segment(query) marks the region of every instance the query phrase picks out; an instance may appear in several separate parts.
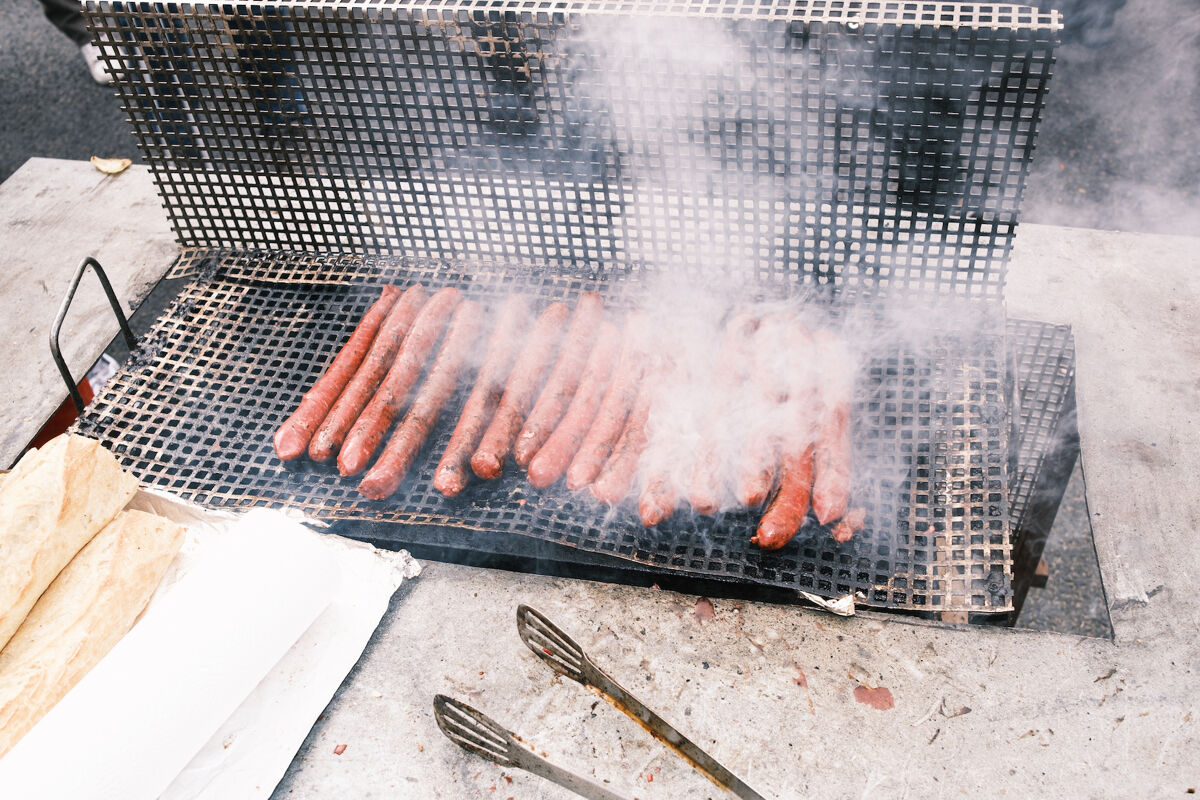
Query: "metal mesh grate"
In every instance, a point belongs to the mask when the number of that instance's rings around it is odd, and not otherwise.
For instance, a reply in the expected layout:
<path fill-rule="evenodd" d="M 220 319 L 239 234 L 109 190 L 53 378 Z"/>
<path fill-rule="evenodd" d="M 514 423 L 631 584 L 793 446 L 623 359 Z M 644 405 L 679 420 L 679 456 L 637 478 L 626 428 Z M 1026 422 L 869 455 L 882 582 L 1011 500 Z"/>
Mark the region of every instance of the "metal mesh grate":
<path fill-rule="evenodd" d="M 276 5 L 89 2 L 87 16 L 183 247 L 269 248 L 529 263 L 636 262 L 655 269 L 703 259 L 707 268 L 814 283 L 998 297 L 1050 71 L 1059 17 L 1022 6 L 908 2 L 694 0 L 646 4 L 577 0 L 291 3 Z"/>
<path fill-rule="evenodd" d="M 855 435 L 856 461 L 875 477 L 855 487 L 855 504 L 868 508 L 868 529 L 845 546 L 835 546 L 825 530 L 804 530 L 796 543 L 776 553 L 764 553 L 749 543 L 756 519 L 744 512 L 716 519 L 681 516 L 658 529 L 646 530 L 631 510 L 607 513 L 585 494 L 533 490 L 519 474 L 476 485 L 450 502 L 431 489 L 432 471 L 457 417 L 457 407 L 448 409 L 420 460 L 398 494 L 384 503 L 366 501 L 334 471 L 288 471 L 271 451 L 271 435 L 334 355 L 383 282 L 455 284 L 482 300 L 518 289 L 542 300 L 571 298 L 593 287 L 612 295 L 638 285 L 621 272 L 566 274 L 481 264 L 458 265 L 393 258 L 310 257 L 276 254 L 228 254 L 191 283 L 147 337 L 145 346 L 90 406 L 78 425 L 81 432 L 101 439 L 145 482 L 213 507 L 290 506 L 322 520 L 370 520 L 525 535 L 682 573 L 795 588 L 830 596 L 860 591 L 868 604 L 922 610 L 1002 611 L 1008 609 L 1011 556 L 1007 507 L 1008 422 L 1003 328 L 992 334 L 937 333 L 915 353 L 903 345 L 881 347 L 859 377 Z M 305 268 L 322 276 L 341 270 L 373 277 L 342 284 L 276 283 L 253 279 L 260 275 L 288 275 Z"/>
<path fill-rule="evenodd" d="M 1010 509 L 1014 532 L 1024 527 L 1027 509 L 1033 499 L 1044 459 L 1058 446 L 1059 423 L 1071 398 L 1075 369 L 1074 340 L 1069 326 L 1022 320 L 1007 320 L 1009 347 L 1014 356 L 1018 399 L 1014 411 L 1019 417 L 1019 435 L 1016 447 L 1017 468 L 1012 477 Z"/>

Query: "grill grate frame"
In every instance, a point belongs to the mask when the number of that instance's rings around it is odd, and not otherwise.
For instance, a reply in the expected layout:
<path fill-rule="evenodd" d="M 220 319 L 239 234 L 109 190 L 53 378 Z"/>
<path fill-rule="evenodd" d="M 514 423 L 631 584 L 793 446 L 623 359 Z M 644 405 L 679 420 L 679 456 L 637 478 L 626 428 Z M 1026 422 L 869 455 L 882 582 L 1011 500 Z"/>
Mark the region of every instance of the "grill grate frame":
<path fill-rule="evenodd" d="M 328 474 L 271 475 L 269 433 L 316 374 L 377 284 L 427 275 L 435 285 L 531 287 L 542 300 L 600 287 L 616 302 L 662 270 L 745 278 L 745 286 L 823 287 L 846 303 L 892 294 L 965 297 L 1002 312 L 1004 278 L 1061 22 L 1057 14 L 1016 5 L 903 2 L 684 0 L 631 5 L 607 0 L 353 0 L 275 5 L 86 1 L 85 12 L 183 250 L 171 274 L 194 279 L 142 352 L 79 424 L 111 442 L 148 481 L 211 505 L 291 504 L 333 519 L 371 519 Z M 919 365 L 899 352 L 872 364 L 857 445 L 904 466 L 902 479 L 859 489 L 912 500 L 870 497 L 876 515 L 897 522 L 887 543 L 865 536 L 834 552 L 810 538 L 795 547 L 795 560 L 736 549 L 732 532 L 748 521 L 728 516 L 701 548 L 686 528 L 658 538 L 615 517 L 607 525 L 621 535 L 599 539 L 576 507 L 555 518 L 528 519 L 531 498 L 515 486 L 482 504 L 569 546 L 605 550 L 644 563 L 833 594 L 860 589 L 871 604 L 936 611 L 1003 611 L 1010 605 L 1009 494 L 1041 463 L 1032 449 L 1010 450 L 1003 319 L 987 335 L 947 334 L 944 348 Z M 417 504 L 386 519 L 416 526 L 471 524 Z M 213 388 L 254 403 L 210 403 Z"/>
<path fill-rule="evenodd" d="M 384 257 L 323 257 L 278 253 L 222 255 L 186 288 L 146 337 L 142 348 L 91 404 L 78 424 L 79 432 L 101 439 L 143 482 L 212 508 L 290 507 L 321 521 L 372 521 L 530 536 L 672 572 L 803 590 L 830 597 L 857 591 L 866 605 L 927 611 L 999 612 L 1010 610 L 1011 542 L 1008 530 L 1008 411 L 1004 327 L 982 334 L 943 333 L 924 359 L 902 348 L 876 354 L 862 373 L 854 417 L 856 457 L 885 467 L 894 480 L 861 482 L 855 489 L 855 502 L 868 508 L 868 530 L 840 547 L 822 529 L 807 529 L 785 550 L 766 554 L 749 543 L 756 518 L 735 512 L 714 520 L 683 515 L 649 532 L 629 507 L 607 513 L 584 493 L 533 489 L 511 468 L 502 480 L 476 484 L 451 502 L 432 490 L 432 471 L 453 427 L 464 390 L 436 427 L 431 441 L 394 499 L 375 504 L 356 495 L 355 482 L 318 466 L 292 471 L 278 462 L 270 446 L 273 433 L 332 358 L 383 283 L 422 281 L 432 286 L 455 285 L 484 300 L 518 289 L 544 302 L 598 289 L 618 306 L 639 284 L 622 269 L 569 273 Z M 282 283 L 260 279 L 306 269 L 327 278 L 341 268 L 349 276 L 344 283 Z"/>

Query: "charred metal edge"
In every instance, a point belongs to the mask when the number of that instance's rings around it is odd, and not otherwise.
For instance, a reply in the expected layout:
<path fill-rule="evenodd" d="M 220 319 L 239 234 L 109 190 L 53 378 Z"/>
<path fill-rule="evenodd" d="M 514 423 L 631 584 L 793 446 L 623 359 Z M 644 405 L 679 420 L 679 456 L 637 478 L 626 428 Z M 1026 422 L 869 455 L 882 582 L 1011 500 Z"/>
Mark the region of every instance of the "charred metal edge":
<path fill-rule="evenodd" d="M 401 11 L 428 18 L 456 19 L 465 14 L 468 19 L 535 19 L 583 14 L 594 15 L 671 16 L 740 19 L 780 19 L 808 23 L 931 25 L 998 29 L 1061 31 L 1063 24 L 1061 12 L 1012 3 L 968 3 L 931 0 L 765 0 L 749 4 L 740 0 L 657 0 L 653 3 L 631 4 L 614 0 L 527 0 L 523 2 L 488 0 L 309 0 L 289 4 L 303 8 L 328 8 L 356 17 L 376 15 L 383 11 Z M 242 15 L 261 5 L 249 3 L 184 2 L 177 5 L 184 14 L 215 6 Z M 84 7 L 90 13 L 114 13 L 142 3 L 105 0 L 86 0 Z"/>

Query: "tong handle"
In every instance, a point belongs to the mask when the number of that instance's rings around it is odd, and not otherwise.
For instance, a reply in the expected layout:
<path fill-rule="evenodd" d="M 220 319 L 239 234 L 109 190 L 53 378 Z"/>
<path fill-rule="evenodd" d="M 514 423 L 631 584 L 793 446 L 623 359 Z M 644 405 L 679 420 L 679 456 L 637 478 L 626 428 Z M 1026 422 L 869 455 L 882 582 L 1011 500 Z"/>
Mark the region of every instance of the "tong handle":
<path fill-rule="evenodd" d="M 596 690 L 617 708 L 635 720 L 657 739 L 678 753 L 716 784 L 729 790 L 744 800 L 766 800 L 711 756 L 622 687 L 592 662 L 577 643 L 541 613 L 522 604 L 517 611 L 518 631 L 522 639 L 532 651 L 558 673 Z"/>
<path fill-rule="evenodd" d="M 678 753 L 696 769 L 718 785 L 729 790 L 736 796 L 745 800 L 766 800 L 763 796 L 749 786 L 706 752 L 599 669 L 592 665 L 594 672 L 589 681 L 609 702 L 644 727 L 652 736 Z"/>
<path fill-rule="evenodd" d="M 579 775 L 568 771 L 540 757 L 522 744 L 518 744 L 519 755 L 514 758 L 516 765 L 526 771 L 553 782 L 576 793 L 587 800 L 628 800 L 624 796 L 616 794 L 605 787 Z"/>
<path fill-rule="evenodd" d="M 621 796 L 594 782 L 560 767 L 539 756 L 521 739 L 481 712 L 458 700 L 439 694 L 434 698 L 434 713 L 438 726 L 449 739 L 463 749 L 504 767 L 516 767 L 556 783 L 589 800 L 627 800 Z"/>

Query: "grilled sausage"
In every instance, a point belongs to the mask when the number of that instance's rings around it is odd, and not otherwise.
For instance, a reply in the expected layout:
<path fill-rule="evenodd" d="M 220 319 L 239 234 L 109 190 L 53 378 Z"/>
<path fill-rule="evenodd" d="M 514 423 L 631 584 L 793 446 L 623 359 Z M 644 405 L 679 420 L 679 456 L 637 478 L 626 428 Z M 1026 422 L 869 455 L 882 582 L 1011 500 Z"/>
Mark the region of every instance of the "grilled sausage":
<path fill-rule="evenodd" d="M 556 362 L 533 408 L 520 431 L 513 452 L 514 460 L 520 467 L 526 467 L 553 432 L 576 393 L 588 358 L 589 349 L 593 346 L 596 332 L 601 323 L 603 315 L 603 301 L 598 293 L 588 292 L 582 295 L 577 305 Z"/>
<path fill-rule="evenodd" d="M 779 549 L 793 539 L 802 526 L 810 505 L 813 477 L 814 426 L 818 411 L 814 345 L 806 330 L 795 322 L 787 333 L 787 398 L 781 417 L 783 430 L 781 439 L 782 465 L 778 491 L 761 518 L 752 542 L 767 550 Z"/>
<path fill-rule="evenodd" d="M 850 408 L 852 391 L 849 354 L 832 333 L 822 330 L 813 335 L 817 346 L 822 380 L 820 388 L 821 402 L 821 416 L 814 451 L 814 481 L 812 503 L 817 521 L 824 525 L 843 517 L 847 513 L 850 498 L 851 452 Z"/>
<path fill-rule="evenodd" d="M 379 458 L 360 482 L 358 491 L 368 499 L 382 500 L 392 495 L 399 487 L 437 420 L 444 406 L 454 394 L 460 371 L 470 355 L 480 329 L 480 310 L 478 304 L 471 301 L 463 301 L 455 310 L 442 345 L 422 386 Z"/>
<path fill-rule="evenodd" d="M 498 407 L 470 463 L 475 474 L 482 479 L 494 479 L 501 474 L 504 459 L 510 452 L 543 379 L 550 367 L 558 341 L 570 314 L 569 307 L 562 303 L 553 303 L 542 313 L 514 365 Z"/>
<path fill-rule="evenodd" d="M 678 504 L 678 494 L 668 477 L 658 476 L 648 482 L 639 499 L 639 514 L 643 523 L 647 527 L 652 527 L 670 518 L 674 513 Z"/>
<path fill-rule="evenodd" d="M 629 413 L 626 423 L 610 457 L 590 487 L 591 492 L 595 498 L 610 506 L 614 506 L 621 502 L 628 493 L 636 475 L 639 459 L 648 442 L 646 427 L 650 411 L 652 390 L 650 381 L 643 381 L 633 408 Z"/>
<path fill-rule="evenodd" d="M 397 357 L 381 385 L 349 432 L 338 456 L 337 463 L 341 476 L 346 477 L 360 473 L 366 468 L 376 453 L 383 438 L 403 407 L 409 393 L 419 377 L 429 355 L 446 325 L 448 318 L 461 299 L 461 292 L 452 286 L 438 291 L 428 300 L 414 321 Z"/>
<path fill-rule="evenodd" d="M 407 289 L 388 314 L 365 359 L 314 435 L 308 450 L 310 459 L 320 462 L 327 461 L 337 453 L 347 433 L 371 398 L 391 366 L 406 334 L 427 297 L 426 289 L 420 284 L 415 284 Z"/>
<path fill-rule="evenodd" d="M 791 320 L 785 315 L 777 314 L 766 317 L 759 326 L 754 337 L 754 371 L 749 389 L 753 418 L 737 474 L 736 495 L 738 502 L 747 507 L 758 507 L 766 500 L 774 485 L 779 459 L 779 409 L 786 396 L 786 370 L 780 367 L 779 359 L 785 352 L 785 341 Z"/>
<path fill-rule="evenodd" d="M 831 532 L 832 538 L 839 543 L 847 542 L 853 537 L 854 533 L 862 529 L 865 523 L 865 509 L 857 508 L 849 511 L 833 528 Z"/>
<path fill-rule="evenodd" d="M 756 534 L 750 541 L 765 550 L 776 550 L 787 544 L 800 530 L 809 508 L 813 474 L 813 448 L 811 443 L 800 452 L 788 451 L 784 456 L 779 489 L 760 520 Z"/>
<path fill-rule="evenodd" d="M 562 476 L 592 424 L 617 360 L 620 343 L 620 331 L 612 323 L 604 323 L 601 327 L 577 390 L 564 416 L 549 438 L 529 463 L 528 476 L 530 483 L 537 488 L 547 488 Z"/>
<path fill-rule="evenodd" d="M 613 377 L 609 384 L 590 428 L 584 437 L 567 470 L 567 487 L 572 490 L 580 489 L 592 482 L 603 468 L 624 428 L 628 416 L 637 396 L 644 366 L 644 317 L 635 313 L 628 316 L 622 338 L 622 348 Z"/>
<path fill-rule="evenodd" d="M 344 389 L 367 353 L 383 321 L 401 293 L 398 286 L 384 286 L 380 296 L 362 318 L 327 370 L 304 395 L 297 409 L 277 430 L 274 437 L 274 447 L 281 460 L 293 460 L 303 455 L 308 447 L 312 436 Z"/>
<path fill-rule="evenodd" d="M 433 486 L 446 497 L 457 496 L 467 485 L 470 459 L 488 426 L 503 393 L 505 384 L 529 320 L 529 310 L 525 299 L 517 294 L 508 297 L 501 309 L 483 364 L 479 371 L 473 388 L 462 410 L 458 422 L 434 475 Z"/>
<path fill-rule="evenodd" d="M 738 312 L 727 323 L 713 375 L 715 386 L 701 431 L 702 440 L 697 450 L 688 491 L 688 501 L 699 514 L 715 514 L 721 506 L 724 466 L 724 453 L 728 451 L 722 444 L 721 440 L 731 409 L 733 395 L 744 384 L 748 369 L 750 341 L 757 322 L 750 312 Z"/>

